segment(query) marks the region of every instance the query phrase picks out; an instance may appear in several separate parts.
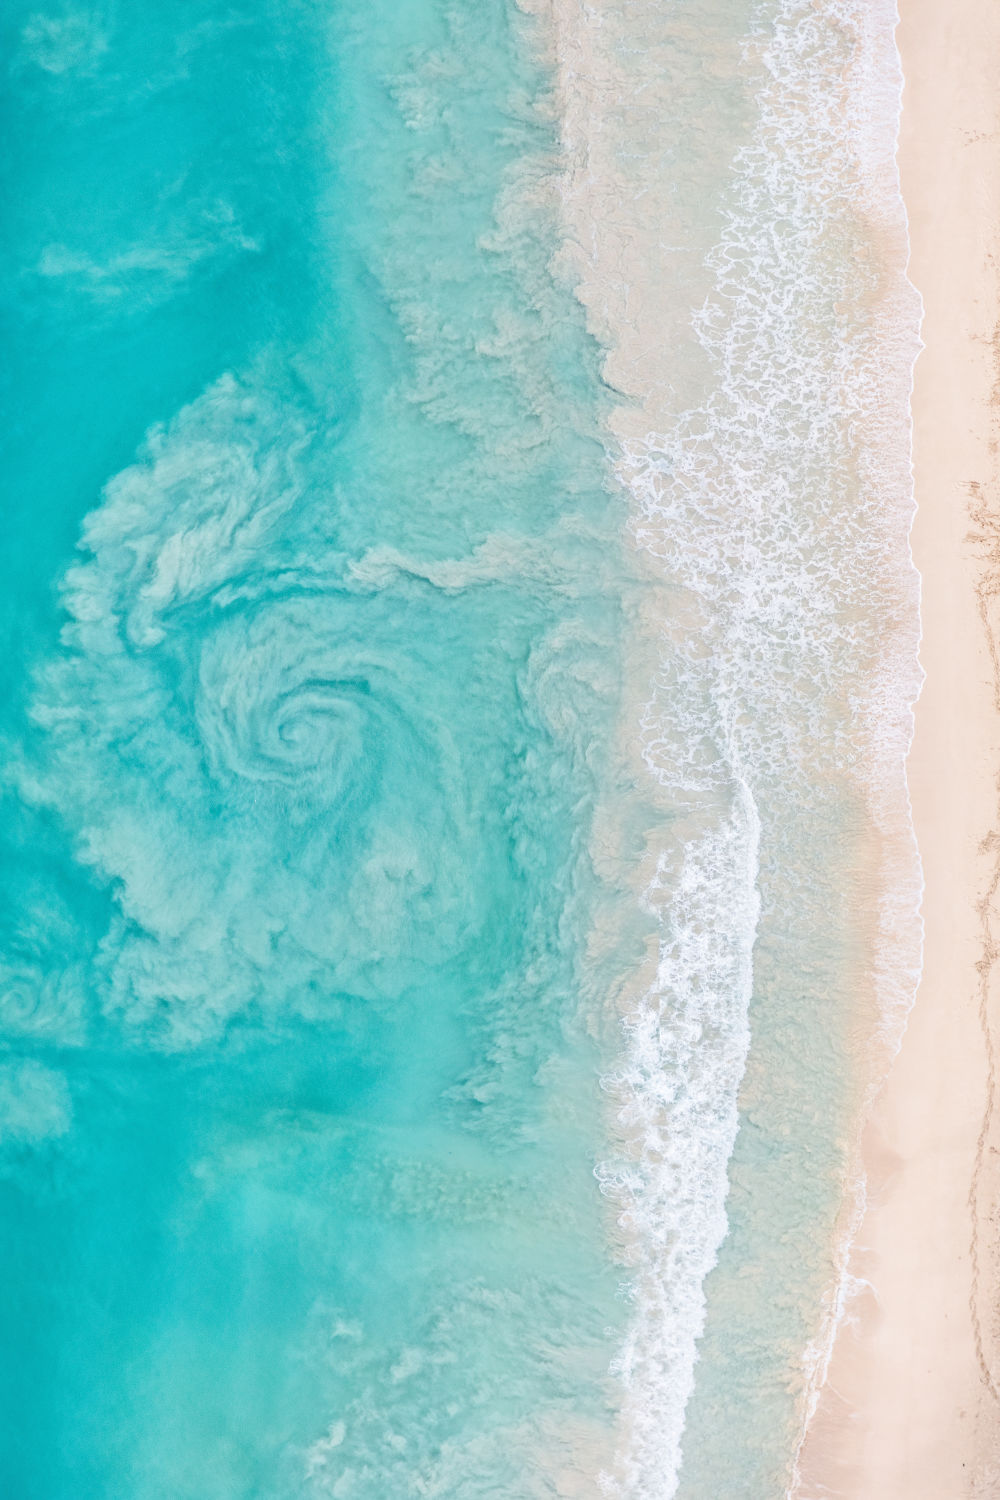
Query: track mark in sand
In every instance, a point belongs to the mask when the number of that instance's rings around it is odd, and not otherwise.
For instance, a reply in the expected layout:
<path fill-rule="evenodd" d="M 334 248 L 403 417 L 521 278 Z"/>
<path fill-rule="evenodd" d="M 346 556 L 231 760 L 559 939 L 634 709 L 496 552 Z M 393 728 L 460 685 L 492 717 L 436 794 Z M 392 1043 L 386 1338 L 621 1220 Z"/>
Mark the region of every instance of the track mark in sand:
<path fill-rule="evenodd" d="M 1000 885 L 1000 771 L 995 779 L 998 799 L 994 826 L 977 847 L 981 856 L 994 856 L 990 879 L 975 908 L 980 922 L 982 949 L 976 965 L 978 984 L 978 1014 L 984 1042 L 987 1073 L 984 1112 L 978 1136 L 968 1199 L 971 1224 L 970 1253 L 971 1276 L 969 1307 L 978 1366 L 983 1385 L 1000 1405 L 1000 1382 L 994 1373 L 990 1347 L 1000 1337 L 1000 1325 L 992 1329 L 990 1338 L 985 1334 L 980 1309 L 983 1203 L 987 1188 L 984 1179 L 997 1105 L 998 1087 L 998 1054 L 990 1013 L 991 985 L 1000 950 L 1000 940 L 994 928 Z M 998 495 L 997 456 L 1000 446 L 1000 321 L 990 340 L 993 362 L 993 378 L 990 396 L 990 438 L 988 446 L 994 472 L 986 485 L 976 480 L 967 481 L 969 515 L 973 526 L 965 539 L 975 547 L 980 566 L 976 586 L 977 605 L 990 657 L 994 708 L 1000 717 L 1000 499 Z M 987 1212 L 986 1219 L 997 1232 L 996 1214 Z M 996 271 L 993 255 L 988 260 Z"/>

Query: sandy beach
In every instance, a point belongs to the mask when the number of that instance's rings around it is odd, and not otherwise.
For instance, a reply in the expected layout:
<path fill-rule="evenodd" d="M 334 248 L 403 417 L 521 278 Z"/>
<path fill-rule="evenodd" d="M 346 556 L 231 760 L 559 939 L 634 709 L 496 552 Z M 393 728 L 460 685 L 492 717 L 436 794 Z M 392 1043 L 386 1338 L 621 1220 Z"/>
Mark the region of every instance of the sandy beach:
<path fill-rule="evenodd" d="M 568 242 L 564 252 L 577 293 L 587 308 L 590 326 L 606 349 L 605 378 L 625 398 L 612 412 L 609 428 L 623 455 L 642 450 L 647 434 L 672 432 L 685 399 L 696 407 L 716 376 L 707 366 L 692 334 L 692 310 L 714 294 L 706 271 L 722 221 L 701 223 L 696 212 L 710 188 L 686 196 L 671 167 L 670 143 L 664 124 L 677 106 L 671 90 L 691 86 L 692 57 L 716 79 L 719 92 L 752 74 L 760 60 L 753 50 L 735 46 L 720 24 L 718 34 L 710 27 L 691 27 L 680 14 L 670 16 L 648 3 L 631 7 L 612 2 L 600 10 L 599 21 L 575 0 L 531 4 L 551 20 L 559 84 L 559 107 L 567 169 L 562 185 L 562 207 Z M 943 495 L 946 511 L 921 533 L 921 543 L 940 572 L 941 600 L 930 598 L 936 624 L 927 646 L 941 657 L 940 664 L 923 663 L 938 685 L 925 696 L 915 760 L 926 769 L 914 773 L 921 802 L 917 813 L 925 840 L 937 838 L 937 819 L 944 840 L 971 826 L 968 889 L 979 879 L 975 850 L 990 822 L 992 789 L 988 771 L 972 822 L 950 811 L 943 817 L 934 782 L 942 762 L 941 734 L 947 737 L 949 725 L 961 725 L 970 709 L 952 710 L 942 695 L 968 685 L 974 698 L 984 682 L 985 697 L 977 723 L 990 724 L 992 709 L 988 653 L 984 672 L 976 667 L 975 647 L 983 657 L 986 647 L 976 611 L 972 555 L 963 541 L 969 526 L 967 478 L 985 471 L 982 462 L 977 469 L 962 451 L 947 454 L 959 477 L 953 482 L 931 467 L 944 452 L 932 427 L 936 414 L 968 404 L 968 390 L 958 386 L 952 364 L 972 366 L 968 333 L 962 332 L 956 355 L 948 339 L 956 316 L 946 301 L 949 294 L 979 284 L 965 269 L 958 284 L 942 278 L 940 309 L 928 314 L 941 323 L 941 358 L 952 362 L 939 365 L 927 357 L 920 393 L 925 409 L 920 434 L 928 433 L 927 484 L 935 502 Z M 869 912 L 878 906 L 871 893 L 912 873 L 912 838 L 902 776 L 903 741 L 890 743 L 891 734 L 876 735 L 873 746 L 859 747 L 859 761 L 874 753 L 865 785 L 872 825 L 858 833 L 854 856 L 858 867 L 874 857 L 881 867 L 858 883 L 865 896 L 853 904 L 858 928 L 858 948 L 868 955 L 853 984 L 856 1015 L 851 1028 L 860 1048 L 869 1044 L 877 1015 L 897 1005 L 916 965 L 916 933 L 903 928 L 906 919 L 881 916 L 868 928 Z M 796 1497 L 862 1493 L 881 1500 L 888 1494 L 882 1469 L 858 1490 L 863 1459 L 871 1445 L 861 1416 L 869 1384 L 881 1392 L 887 1373 L 873 1361 L 875 1327 L 872 1308 L 859 1298 L 851 1304 L 863 1335 L 864 1357 L 858 1357 L 853 1336 L 843 1336 L 802 1453 L 802 1485 L 796 1488 Z M 953 1088 L 952 1071 L 929 1084 L 905 1075 L 918 1031 L 914 1029 L 904 1063 L 894 1072 L 892 1090 L 884 1099 L 866 1147 L 866 1168 L 870 1181 L 887 1194 L 897 1167 L 910 1152 L 919 1164 L 927 1160 L 927 1148 L 919 1143 L 923 1108 L 931 1087 Z M 877 293 L 892 301 L 892 316 L 907 322 L 906 298 L 892 282 L 902 264 L 906 249 L 886 120 L 868 118 L 861 109 L 852 122 L 873 153 L 866 163 L 869 219 L 863 229 L 878 240 L 887 274 Z M 759 127 L 757 151 L 777 150 L 775 174 L 779 181 L 791 158 L 775 145 L 796 94 L 788 79 L 797 77 L 789 51 L 776 44 L 758 81 L 753 107 L 767 114 L 767 125 Z M 871 1255 L 880 1250 L 883 1231 L 893 1237 L 893 1251 L 886 1250 L 886 1273 L 900 1290 L 899 1325 L 906 1328 L 913 1271 L 903 1268 L 909 1248 L 910 1221 L 892 1226 L 871 1214 L 863 1234 L 851 1264 L 851 1273 L 862 1278 L 872 1276 Z M 780 1050 L 752 1052 L 744 1088 L 744 1108 L 754 1110 L 759 1127 L 762 1098 L 774 1106 L 766 1127 L 776 1135 L 805 1127 L 806 1112 L 782 1114 L 782 1090 L 790 1080 L 777 1081 L 774 1068 L 789 1065 L 788 1056 Z M 907 456 L 901 443 L 898 478 L 907 518 L 897 535 L 903 546 L 891 566 L 898 643 L 888 649 L 893 671 L 911 666 L 915 639 L 907 632 L 915 610 L 915 595 L 907 595 L 905 544 L 905 526 L 909 519 L 909 480 Z M 930 898 L 943 916 L 930 960 L 936 990 L 946 996 L 953 987 L 951 934 L 954 929 L 947 907 L 952 869 L 966 856 L 943 851 L 930 859 L 941 886 Z M 882 401 L 888 428 L 868 440 L 880 444 L 880 458 L 889 459 L 884 447 L 897 437 L 905 411 L 909 366 L 891 366 L 882 385 L 867 394 L 861 408 L 869 411 Z M 934 1023 L 948 1031 L 945 1043 L 929 1034 L 917 1065 L 933 1072 L 946 1046 L 956 1046 L 966 1066 L 977 1067 L 982 1052 L 975 996 L 970 989 L 968 1034 L 950 1031 L 936 1010 Z M 705 152 L 697 174 L 724 197 L 732 167 L 730 138 L 720 134 L 720 163 L 716 163 L 704 142 L 716 140 L 707 130 L 684 149 Z M 971 1158 L 960 1182 L 952 1175 L 950 1158 L 942 1163 L 941 1190 L 956 1197 L 957 1209 L 950 1201 L 940 1209 L 968 1240 L 964 1203 L 971 1174 Z M 875 26 L 866 39 L 868 64 L 879 79 L 895 62 L 890 31 Z M 980 1071 L 974 1087 L 957 1091 L 969 1117 L 960 1122 L 973 1152 L 982 1114 L 983 1079 Z M 920 128 L 928 131 L 941 155 L 940 171 L 945 174 L 952 145 L 935 137 L 937 112 L 949 108 L 933 97 L 921 103 Z M 956 631 L 951 616 L 965 609 L 961 624 L 969 667 L 968 684 L 947 666 Z M 968 944 L 962 958 L 963 970 L 975 980 L 980 941 L 972 897 L 968 898 Z M 904 1453 L 909 1438 L 878 1416 L 871 1426 L 886 1429 L 886 1453 L 889 1463 Z M 936 267 L 941 252 L 931 241 L 939 222 L 934 194 L 928 199 L 926 261 Z M 913 158 L 914 187 L 930 186 L 922 144 L 915 138 L 906 146 Z M 641 491 L 642 469 L 625 457 L 617 465 L 625 486 Z M 885 1056 L 866 1049 L 862 1091 L 885 1065 Z M 802 1376 L 790 1351 L 802 1347 L 790 1337 L 788 1365 L 781 1373 L 796 1395 Z M 803 271 L 803 243 L 789 236 L 787 266 Z M 821 109 L 816 102 L 805 112 L 804 137 L 820 130 Z M 942 1500 L 956 1492 L 953 1484 L 935 1479 L 924 1493 Z M 768 704 L 761 717 L 764 723 L 789 712 L 785 698 Z M 739 1339 L 736 1318 L 744 1316 L 752 1298 L 734 1294 L 739 1311 L 729 1332 L 735 1344 Z M 927 1191 L 918 1165 L 912 1191 L 921 1214 Z M 891 497 L 883 491 L 873 526 L 887 525 Z M 849 1232 L 852 1203 L 847 1203 L 836 1231 L 842 1245 Z M 971 781 L 964 774 L 956 776 L 952 790 L 960 798 L 971 794 Z M 755 502 L 730 475 L 731 493 L 739 493 L 746 514 Z M 693 1447 L 697 1444 L 697 1419 L 688 1408 L 686 1437 Z M 752 452 L 753 434 L 743 430 L 739 442 L 742 461 Z M 880 951 L 889 982 L 876 979 L 872 954 Z M 916 887 L 896 893 L 911 916 Z M 748 1270 L 781 1282 L 763 1259 Z M 983 257 L 978 241 L 970 248 L 979 276 L 983 272 Z M 665 1265 L 652 1267 L 651 1283 L 664 1280 L 670 1273 Z M 989 375 L 980 379 L 984 418 L 989 394 Z M 970 1388 L 976 1377 L 974 1353 L 966 1349 Z M 841 124 L 827 136 L 827 148 L 835 152 Z M 625 1423 L 649 1420 L 627 1406 Z M 990 352 L 986 344 L 976 369 L 988 370 Z M 899 1494 L 916 1493 L 901 1472 Z M 971 741 L 960 731 L 955 741 L 965 754 Z M 928 37 L 928 58 L 942 45 L 939 39 Z M 947 1276 L 951 1276 L 952 1250 L 943 1248 Z M 892 606 L 883 613 L 883 627 L 889 636 Z M 804 1066 L 801 1042 L 794 1051 L 796 1065 Z M 738 237 L 732 252 L 739 258 L 746 246 Z M 955 1293 L 963 1307 L 968 1301 L 967 1287 Z M 797 17 L 803 37 L 808 31 L 808 17 Z M 810 1289 L 810 1306 L 817 1305 L 819 1287 Z M 773 498 L 769 483 L 763 510 L 769 509 Z M 824 38 L 831 51 L 836 43 L 832 32 Z M 780 361 L 784 351 L 775 348 L 768 356 Z M 855 312 L 862 323 L 867 311 L 859 304 Z M 656 1427 L 664 1429 L 662 1413 L 655 1414 Z M 909 23 L 915 32 L 921 31 L 915 15 Z M 955 590 L 959 603 L 952 604 L 947 591 Z M 862 609 L 879 607 L 866 597 Z M 961 1318 L 961 1307 L 950 1312 L 953 1320 Z M 988 746 L 982 757 L 985 767 L 990 764 Z M 949 86 L 958 88 L 959 68 Z M 781 1456 L 785 1465 L 791 1457 L 786 1447 Z M 903 1349 L 903 1364 L 910 1360 L 910 1350 Z M 661 1388 L 665 1383 L 660 1370 L 655 1378 Z M 746 171 L 746 162 L 737 160 L 737 170 Z M 984 324 L 987 338 L 992 325 L 989 317 Z M 908 1106 L 916 1108 L 915 1118 L 905 1113 Z M 953 1385 L 953 1377 L 942 1372 L 942 1379 Z M 881 856 L 871 854 L 881 840 Z M 789 1191 L 784 1180 L 774 1188 Z M 752 338 L 744 325 L 741 337 Z M 769 1482 L 785 1484 L 774 1475 Z M 894 1103 L 897 1088 L 902 1102 Z M 967 129 L 986 129 L 979 123 Z M 886 557 L 893 543 L 886 541 Z M 684 1381 L 693 1384 L 690 1371 Z"/>
<path fill-rule="evenodd" d="M 997 1027 L 997 775 L 1000 759 L 997 675 L 998 609 L 998 240 L 1000 177 L 1000 9 L 977 0 L 902 0 L 898 38 L 906 77 L 899 160 L 912 240 L 910 276 L 925 300 L 924 349 L 916 365 L 913 405 L 917 512 L 912 547 L 923 581 L 921 661 L 927 676 L 917 711 L 909 778 L 925 878 L 925 957 L 922 981 L 904 1040 L 867 1132 L 868 1207 L 851 1268 L 869 1286 L 852 1305 L 802 1457 L 801 1500 L 838 1496 L 859 1500 L 952 1500 L 1000 1494 L 1000 1322 L 997 1315 L 1000 1137 L 992 1095 L 990 1027 Z"/>

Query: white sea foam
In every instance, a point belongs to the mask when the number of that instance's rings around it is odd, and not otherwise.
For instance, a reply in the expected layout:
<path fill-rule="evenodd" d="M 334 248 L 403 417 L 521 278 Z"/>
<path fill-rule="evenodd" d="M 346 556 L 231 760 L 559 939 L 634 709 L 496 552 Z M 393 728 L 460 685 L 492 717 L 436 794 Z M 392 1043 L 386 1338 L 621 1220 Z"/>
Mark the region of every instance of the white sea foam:
<path fill-rule="evenodd" d="M 728 811 L 687 837 L 672 869 L 665 855 L 648 897 L 661 914 L 664 931 L 654 986 L 626 1020 L 627 1053 L 622 1069 L 605 1083 L 622 1099 L 618 1122 L 638 1148 L 634 1162 L 600 1169 L 603 1189 L 621 1204 L 620 1224 L 630 1242 L 635 1315 L 615 1368 L 628 1390 L 629 1443 L 619 1476 L 604 1476 L 608 1492 L 646 1495 L 657 1475 L 668 1485 L 679 1469 L 684 1410 L 693 1382 L 694 1346 L 704 1321 L 703 1283 L 725 1231 L 722 1184 L 737 1129 L 736 1094 L 749 1040 L 747 1013 L 752 983 L 752 950 L 759 905 L 756 887 L 759 823 L 749 786 L 735 778 Z"/>
<path fill-rule="evenodd" d="M 614 184 L 622 159 L 600 138 L 623 128 L 580 112 L 579 66 L 584 47 L 601 53 L 601 32 L 580 33 L 561 15 L 568 151 L 587 166 L 569 174 L 566 195 L 570 226 L 614 198 L 616 211 L 594 227 L 581 293 L 610 340 L 612 370 L 642 407 L 620 414 L 618 473 L 632 494 L 634 541 L 661 572 L 667 588 L 660 673 L 642 722 L 645 761 L 673 814 L 647 895 L 662 924 L 656 980 L 627 1011 L 623 1065 L 609 1082 L 627 1149 L 599 1175 L 619 1209 L 635 1311 L 618 1369 L 625 1386 L 622 1449 L 608 1492 L 665 1500 L 679 1485 L 682 1434 L 705 1309 L 703 1283 L 724 1235 L 727 1164 L 735 1140 L 737 1093 L 748 1047 L 759 859 L 767 851 L 775 891 L 782 882 L 791 915 L 796 903 L 796 839 L 817 839 L 807 810 L 853 793 L 862 803 L 877 880 L 874 956 L 869 977 L 881 1016 L 867 1086 L 900 1036 L 919 968 L 919 871 L 903 774 L 917 691 L 917 580 L 910 556 L 909 394 L 920 303 L 905 277 L 905 223 L 894 162 L 900 86 L 892 4 L 857 0 L 767 0 L 756 8 L 742 64 L 756 83 L 753 126 L 722 195 L 722 232 L 706 263 L 713 285 L 694 322 L 709 374 L 707 398 L 689 410 L 670 407 L 671 357 L 636 317 L 667 235 L 670 199 L 654 197 L 660 158 L 648 139 L 649 182 Z M 848 1192 L 838 1271 L 805 1357 L 801 1413 L 808 1420 L 845 1298 L 849 1240 L 863 1188 L 856 1173 Z M 608 36 L 629 36 L 640 60 L 655 54 L 657 19 L 640 10 L 622 20 L 614 10 Z M 855 926 L 863 929 L 870 897 L 859 889 L 852 896 Z M 618 97 L 626 142 L 636 124 Z M 601 268 L 615 285 L 601 298 Z"/>

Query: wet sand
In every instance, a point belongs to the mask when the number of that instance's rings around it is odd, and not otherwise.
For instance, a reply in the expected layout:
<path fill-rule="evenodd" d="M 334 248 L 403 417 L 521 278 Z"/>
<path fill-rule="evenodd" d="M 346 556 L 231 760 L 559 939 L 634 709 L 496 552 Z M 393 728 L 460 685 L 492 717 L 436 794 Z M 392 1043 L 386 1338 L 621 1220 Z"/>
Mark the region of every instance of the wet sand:
<path fill-rule="evenodd" d="M 998 774 L 1000 770 L 1000 470 L 998 464 L 1000 353 L 1000 7 L 980 0 L 901 0 L 900 47 L 906 81 L 899 159 L 912 243 L 910 276 L 925 300 L 924 349 L 916 365 L 913 404 L 917 511 L 912 548 L 923 579 L 921 660 L 927 677 L 917 710 L 909 779 L 925 881 L 924 972 L 905 1037 L 867 1131 L 868 1206 L 850 1268 L 868 1286 L 854 1299 L 837 1341 L 827 1383 L 802 1453 L 796 1500 L 953 1500 L 1000 1495 L 1000 1128 L 993 1099 L 992 1028 L 1000 1029 L 1000 939 Z"/>

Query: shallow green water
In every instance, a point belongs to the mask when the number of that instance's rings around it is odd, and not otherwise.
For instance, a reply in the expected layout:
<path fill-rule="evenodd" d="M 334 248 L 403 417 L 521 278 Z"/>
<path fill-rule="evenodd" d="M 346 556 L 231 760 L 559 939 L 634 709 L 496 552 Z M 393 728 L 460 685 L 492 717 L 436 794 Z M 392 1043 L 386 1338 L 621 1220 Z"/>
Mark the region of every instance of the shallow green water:
<path fill-rule="evenodd" d="M 581 956 L 596 884 L 586 855 L 590 816 L 618 703 L 620 505 L 604 484 L 596 358 L 570 290 L 551 281 L 552 215 L 529 202 L 555 146 L 527 33 L 504 5 L 215 4 L 202 0 L 157 11 L 132 3 L 44 20 L 28 5 L 6 11 L 9 125 L 5 469 L 11 495 L 3 573 L 5 668 L 3 1243 L 5 1413 L 0 1469 L 18 1498 L 545 1494 L 581 1440 L 603 1463 L 613 1394 L 605 1376 L 622 1316 L 592 1168 L 600 1140 L 599 1047 L 582 1021 Z"/>
<path fill-rule="evenodd" d="M 627 6 L 621 64 L 653 58 L 667 105 L 603 100 L 623 129 L 622 183 L 640 183 L 654 158 L 649 274 L 669 290 L 659 430 L 622 455 L 607 436 L 613 401 L 559 251 L 559 128 L 543 36 L 510 0 L 175 0 L 51 8 L 15 0 L 0 15 L 6 156 L 0 177 L 0 468 L 5 480 L 0 629 L 0 1490 L 18 1500 L 461 1500 L 616 1495 L 636 1500 L 772 1500 L 785 1490 L 818 1333 L 858 1091 L 858 989 L 871 982 L 865 856 L 872 827 L 894 829 L 914 678 L 905 382 L 917 318 L 898 264 L 876 265 L 876 228 L 900 212 L 884 159 L 898 101 L 889 0 L 702 0 Z M 897 1004 L 910 978 L 901 939 L 876 998 Z M 902 839 L 895 891 L 906 936 L 912 852 Z"/>

